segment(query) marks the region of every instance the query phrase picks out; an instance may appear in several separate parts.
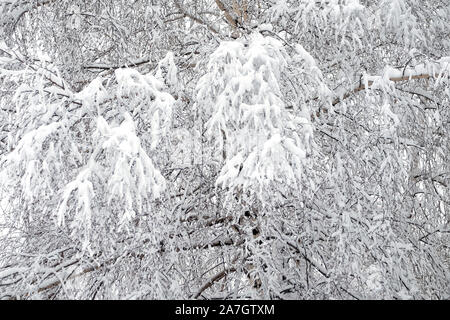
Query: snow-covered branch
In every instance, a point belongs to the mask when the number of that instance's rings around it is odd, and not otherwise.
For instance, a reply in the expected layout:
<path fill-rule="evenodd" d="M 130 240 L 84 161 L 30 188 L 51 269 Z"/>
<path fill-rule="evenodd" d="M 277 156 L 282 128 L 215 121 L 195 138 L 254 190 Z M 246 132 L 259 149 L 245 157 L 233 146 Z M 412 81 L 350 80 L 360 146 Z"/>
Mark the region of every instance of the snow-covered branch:
<path fill-rule="evenodd" d="M 402 69 L 389 67 L 386 67 L 382 75 L 375 76 L 365 75 L 361 75 L 361 80 L 355 88 L 347 92 L 339 94 L 339 97 L 333 100 L 332 104 L 333 106 L 350 97 L 356 93 L 370 88 L 375 84 L 388 81 L 393 82 L 397 82 L 414 80 L 434 78 L 438 80 L 443 77 L 448 77 L 450 72 L 450 57 L 444 57 L 435 62 L 422 63 L 414 67 L 406 67 Z"/>

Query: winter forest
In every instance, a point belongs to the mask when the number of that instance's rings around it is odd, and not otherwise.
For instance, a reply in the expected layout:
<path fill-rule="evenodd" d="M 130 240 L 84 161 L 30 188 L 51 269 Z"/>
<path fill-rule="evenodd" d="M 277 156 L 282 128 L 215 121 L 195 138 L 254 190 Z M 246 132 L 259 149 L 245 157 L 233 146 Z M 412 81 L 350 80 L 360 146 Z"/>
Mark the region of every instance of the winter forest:
<path fill-rule="evenodd" d="M 0 299 L 450 299 L 450 2 L 446 0 L 0 0 Z"/>

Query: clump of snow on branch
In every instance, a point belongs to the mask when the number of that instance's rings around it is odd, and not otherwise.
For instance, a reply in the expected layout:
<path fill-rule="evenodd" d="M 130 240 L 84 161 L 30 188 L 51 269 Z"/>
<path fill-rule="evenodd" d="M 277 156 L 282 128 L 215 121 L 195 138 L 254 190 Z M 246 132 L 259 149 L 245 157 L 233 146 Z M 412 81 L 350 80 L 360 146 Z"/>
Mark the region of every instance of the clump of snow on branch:
<path fill-rule="evenodd" d="M 145 210 L 147 202 L 159 197 L 165 186 L 165 181 L 141 145 L 140 140 L 136 135 L 134 122 L 129 114 L 124 114 L 124 120 L 120 126 L 112 127 L 100 116 L 97 121 L 97 129 L 95 134 L 97 145 L 87 164 L 72 182 L 68 183 L 63 192 L 62 201 L 58 210 L 58 225 L 63 225 L 69 215 L 72 221 L 70 227 L 74 230 L 75 234 L 79 234 L 79 229 L 83 230 L 84 241 L 89 241 L 92 221 L 105 219 L 104 214 L 118 214 L 116 221 L 119 229 L 126 228 L 138 212 Z M 107 204 L 107 211 L 97 205 L 102 203 Z M 92 198 L 97 198 L 93 203 Z"/>
<path fill-rule="evenodd" d="M 225 162 L 216 184 L 231 191 L 235 190 L 256 192 L 261 195 L 271 183 L 283 183 L 294 188 L 298 188 L 298 181 L 301 177 L 302 167 L 310 148 L 309 144 L 312 134 L 312 126 L 306 113 L 300 116 L 296 116 L 286 110 L 286 104 L 283 98 L 281 76 L 292 59 L 288 54 L 280 41 L 254 33 L 248 41 L 224 42 L 211 56 L 207 67 L 208 73 L 201 78 L 197 87 L 198 104 L 210 117 L 206 124 L 207 135 L 215 141 L 216 155 Z M 297 51 L 309 68 L 315 68 L 314 59 L 299 46 Z"/>

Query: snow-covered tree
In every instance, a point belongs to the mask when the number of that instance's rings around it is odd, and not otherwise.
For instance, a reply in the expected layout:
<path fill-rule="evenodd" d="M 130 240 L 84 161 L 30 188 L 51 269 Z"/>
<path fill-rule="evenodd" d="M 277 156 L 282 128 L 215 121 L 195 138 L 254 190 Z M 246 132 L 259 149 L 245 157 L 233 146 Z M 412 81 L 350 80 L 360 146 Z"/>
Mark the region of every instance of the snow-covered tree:
<path fill-rule="evenodd" d="M 0 299 L 209 299 L 213 298 L 320 299 L 449 299 L 450 286 L 450 191 L 450 82 L 450 8 L 444 1 L 284 0 L 233 0 L 109 1 L 105 2 L 73 1 L 0 0 Z"/>

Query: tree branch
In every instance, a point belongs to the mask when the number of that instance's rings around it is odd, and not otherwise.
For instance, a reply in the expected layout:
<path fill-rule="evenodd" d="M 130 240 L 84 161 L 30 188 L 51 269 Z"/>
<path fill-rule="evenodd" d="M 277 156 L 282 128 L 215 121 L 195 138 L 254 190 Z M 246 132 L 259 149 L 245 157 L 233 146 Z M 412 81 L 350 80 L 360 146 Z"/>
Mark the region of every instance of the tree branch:
<path fill-rule="evenodd" d="M 218 273 L 214 276 L 200 288 L 194 296 L 194 299 L 197 299 L 203 292 L 209 288 L 216 282 L 220 280 L 227 275 L 236 271 L 236 268 L 232 267 L 225 269 Z"/>
<path fill-rule="evenodd" d="M 446 72 L 450 72 L 450 57 L 443 57 L 438 62 L 427 64 L 423 63 L 415 67 L 410 68 L 396 69 L 392 68 L 388 69 L 384 76 L 387 79 L 393 82 L 398 82 L 423 79 L 436 78 L 440 77 Z M 382 76 L 366 76 L 364 81 L 359 81 L 355 87 L 341 96 L 334 99 L 331 103 L 333 107 L 356 93 L 370 88 L 375 82 L 384 77 Z M 324 107 L 315 112 L 316 117 L 320 117 L 320 113 L 327 113 L 328 109 Z M 317 101 L 320 97 L 316 97 L 305 102 Z"/>
<path fill-rule="evenodd" d="M 437 78 L 445 72 L 450 72 L 450 57 L 442 57 L 438 62 L 434 63 L 423 63 L 416 66 L 415 67 L 399 69 L 389 68 L 385 71 L 384 77 L 393 82 L 397 82 L 415 80 L 422 79 Z M 367 76 L 364 84 L 360 82 L 355 88 L 350 91 L 346 93 L 341 97 L 336 98 L 332 103 L 333 106 L 339 103 L 353 94 L 367 89 L 371 87 L 376 80 L 382 78 L 382 76 Z"/>
<path fill-rule="evenodd" d="M 219 8 L 224 14 L 227 22 L 234 28 L 237 28 L 237 21 L 231 16 L 229 12 L 226 8 L 222 1 L 218 0 L 215 0 L 215 2 Z"/>
<path fill-rule="evenodd" d="M 182 7 L 178 1 L 174 1 L 175 5 L 185 17 L 187 17 L 200 24 L 204 25 L 211 31 L 216 34 L 220 34 L 219 33 L 214 27 L 213 28 L 210 24 L 203 20 L 198 17 L 195 16 L 190 13 L 183 7 Z"/>

